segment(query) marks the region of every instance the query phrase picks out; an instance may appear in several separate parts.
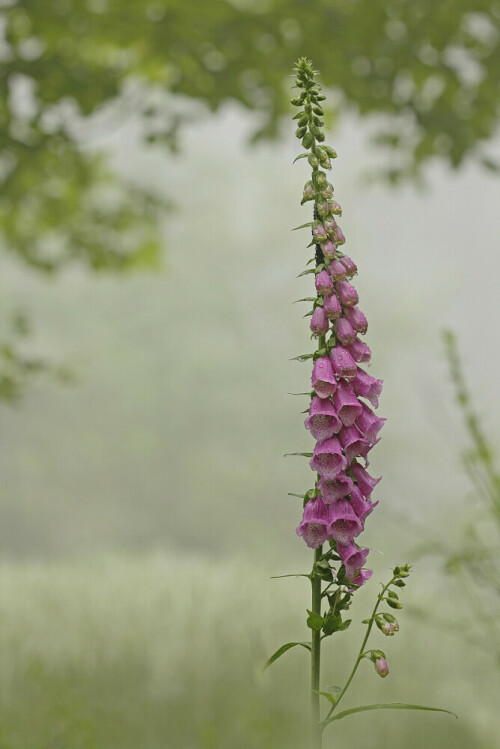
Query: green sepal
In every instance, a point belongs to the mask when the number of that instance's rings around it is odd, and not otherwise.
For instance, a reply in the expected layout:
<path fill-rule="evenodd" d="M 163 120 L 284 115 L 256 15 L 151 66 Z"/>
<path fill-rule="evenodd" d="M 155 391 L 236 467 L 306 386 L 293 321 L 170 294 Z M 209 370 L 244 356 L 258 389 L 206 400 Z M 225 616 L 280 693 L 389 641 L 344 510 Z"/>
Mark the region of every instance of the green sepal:
<path fill-rule="evenodd" d="M 309 628 L 314 631 L 320 631 L 324 624 L 324 619 L 321 615 L 311 611 L 307 608 L 308 617 L 306 623 Z"/>
<path fill-rule="evenodd" d="M 307 313 L 303 315 L 303 318 L 305 318 L 309 316 L 312 316 L 314 312 L 314 310 L 312 310 Z"/>
<path fill-rule="evenodd" d="M 348 709 L 334 715 L 321 723 L 324 727 L 333 722 L 352 714 L 379 709 L 394 709 L 417 710 L 431 711 L 447 713 L 457 718 L 458 716 L 454 713 L 448 710 L 444 709 L 425 706 L 402 703 L 382 703 L 380 704 L 366 705 Z"/>
<path fill-rule="evenodd" d="M 403 604 L 400 602 L 393 599 L 388 598 L 386 601 L 389 606 L 394 609 L 398 609 L 398 610 L 403 608 Z"/>
<path fill-rule="evenodd" d="M 387 592 L 387 596 L 390 598 L 397 600 L 399 600 L 399 596 L 398 595 L 395 591 L 390 590 Z"/>
<path fill-rule="evenodd" d="M 334 149 L 327 145 L 323 145 L 322 147 L 327 153 L 329 157 L 334 159 L 337 158 L 337 153 Z"/>
<path fill-rule="evenodd" d="M 406 583 L 402 580 L 399 579 L 399 580 L 394 581 L 393 585 L 395 585 L 398 587 L 402 588 L 406 586 Z"/>
<path fill-rule="evenodd" d="M 314 270 L 315 274 L 319 274 L 321 271 L 325 269 L 325 264 L 323 263 L 321 263 L 317 265 Z"/>
<path fill-rule="evenodd" d="M 310 651 L 311 649 L 311 644 L 306 642 L 290 642 L 283 645 L 268 659 L 264 666 L 264 670 L 265 670 L 280 657 L 286 652 L 292 648 L 296 646 L 301 646 L 305 648 Z"/>

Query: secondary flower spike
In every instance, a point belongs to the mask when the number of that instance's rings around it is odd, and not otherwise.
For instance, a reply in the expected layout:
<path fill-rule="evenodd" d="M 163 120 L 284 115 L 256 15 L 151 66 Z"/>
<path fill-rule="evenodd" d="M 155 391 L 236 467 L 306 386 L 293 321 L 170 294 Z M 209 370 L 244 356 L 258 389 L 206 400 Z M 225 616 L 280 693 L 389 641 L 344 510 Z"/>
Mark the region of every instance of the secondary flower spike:
<path fill-rule="evenodd" d="M 292 102 L 299 110 L 295 118 L 298 122 L 297 135 L 304 149 L 299 157 L 307 160 L 311 169 L 302 191 L 302 204 L 314 203 L 312 221 L 306 224 L 310 229 L 315 256 L 308 261 L 304 276 L 314 273 L 313 300 L 310 323 L 311 337 L 316 345 L 312 358 L 312 390 L 305 426 L 315 441 L 310 467 L 316 474 L 315 486 L 306 494 L 302 520 L 296 531 L 309 546 L 317 549 L 327 542 L 340 560 L 332 571 L 335 581 L 351 590 L 364 584 L 372 573 L 363 567 L 370 550 L 356 543 L 368 517 L 378 503 L 371 498 L 379 478 L 373 478 L 364 468 L 368 453 L 379 440 L 379 433 L 386 419 L 374 415 L 383 382 L 369 375 L 358 365 L 370 363 L 371 353 L 369 346 L 358 337 L 367 334 L 368 320 L 358 306 L 358 293 L 351 281 L 358 271 L 356 263 L 341 251 L 346 239 L 337 221 L 342 212 L 339 204 L 332 200 L 334 189 L 326 174 L 337 154 L 325 142 L 322 102 L 324 98 L 315 79 L 316 75 L 309 60 L 301 59 L 296 68 L 298 95 Z"/>

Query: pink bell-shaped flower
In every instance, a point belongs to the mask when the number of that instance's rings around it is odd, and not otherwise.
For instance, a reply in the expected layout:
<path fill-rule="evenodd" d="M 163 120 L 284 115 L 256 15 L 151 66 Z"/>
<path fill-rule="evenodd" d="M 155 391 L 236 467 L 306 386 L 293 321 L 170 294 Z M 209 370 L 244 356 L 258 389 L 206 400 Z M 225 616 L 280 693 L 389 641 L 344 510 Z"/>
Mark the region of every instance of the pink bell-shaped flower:
<path fill-rule="evenodd" d="M 366 398 L 370 401 L 374 408 L 378 408 L 378 399 L 381 393 L 382 389 L 383 380 L 373 378 L 361 368 L 358 368 L 355 376 L 352 382 L 353 388 L 357 395 Z"/>
<path fill-rule="evenodd" d="M 315 280 L 315 286 L 318 294 L 322 296 L 327 296 L 333 292 L 333 282 L 331 277 L 327 270 L 323 269 L 320 273 L 316 275 Z"/>
<path fill-rule="evenodd" d="M 305 421 L 305 426 L 311 433 L 316 440 L 324 440 L 329 438 L 340 431 L 342 424 L 330 399 L 314 396 L 311 401 L 308 418 Z"/>
<path fill-rule="evenodd" d="M 321 478 L 318 482 L 317 486 L 325 503 L 332 503 L 349 495 L 356 488 L 351 478 L 343 473 L 331 479 L 325 479 Z"/>
<path fill-rule="evenodd" d="M 337 387 L 337 382 L 331 362 L 328 356 L 323 356 L 315 361 L 311 378 L 312 386 L 316 393 L 321 398 L 327 398 L 334 393 Z"/>
<path fill-rule="evenodd" d="M 336 291 L 342 304 L 346 306 L 353 306 L 357 304 L 359 300 L 358 294 L 356 290 L 349 282 L 345 281 L 339 281 L 336 285 Z"/>
<path fill-rule="evenodd" d="M 324 311 L 323 307 L 319 306 L 314 309 L 314 311 L 311 320 L 310 327 L 313 333 L 317 335 L 324 335 L 328 331 L 329 323 Z"/>
<path fill-rule="evenodd" d="M 346 308 L 344 312 L 345 317 L 348 319 L 355 331 L 363 335 L 366 334 L 368 327 L 368 322 L 363 312 L 356 306 L 352 306 Z"/>
<path fill-rule="evenodd" d="M 344 499 L 340 499 L 331 505 L 330 520 L 327 530 L 329 535 L 340 544 L 346 544 L 350 542 L 363 530 L 362 525 L 348 501 Z"/>
<path fill-rule="evenodd" d="M 355 361 L 361 363 L 369 363 L 371 358 L 371 351 L 368 345 L 356 337 L 353 342 L 345 346 Z"/>
<path fill-rule="evenodd" d="M 362 405 L 358 400 L 351 386 L 343 380 L 339 380 L 338 386 L 334 396 L 333 404 L 335 407 L 338 417 L 344 426 L 349 427 L 353 425 L 356 420 L 362 413 Z"/>
<path fill-rule="evenodd" d="M 337 294 L 333 293 L 324 299 L 323 309 L 326 317 L 330 320 L 336 320 L 341 316 L 342 312 L 342 308 L 339 301 Z"/>
<path fill-rule="evenodd" d="M 310 461 L 310 467 L 319 474 L 321 478 L 328 479 L 334 478 L 340 473 L 345 470 L 347 463 L 346 457 L 343 455 L 341 445 L 337 437 L 332 437 L 316 444 L 313 456 Z"/>
<path fill-rule="evenodd" d="M 331 521 L 331 516 L 329 506 L 325 505 L 320 498 L 308 501 L 304 508 L 302 520 L 296 530 L 298 536 L 303 537 L 307 545 L 311 548 L 318 548 L 329 538 L 327 529 Z"/>
<path fill-rule="evenodd" d="M 338 377 L 349 381 L 355 378 L 357 370 L 357 365 L 349 352 L 343 347 L 337 344 L 331 351 L 330 356 L 333 368 Z"/>
<path fill-rule="evenodd" d="M 337 338 L 344 347 L 354 342 L 356 337 L 356 333 L 353 328 L 351 324 L 346 317 L 342 317 L 334 321 L 334 327 L 335 333 Z"/>

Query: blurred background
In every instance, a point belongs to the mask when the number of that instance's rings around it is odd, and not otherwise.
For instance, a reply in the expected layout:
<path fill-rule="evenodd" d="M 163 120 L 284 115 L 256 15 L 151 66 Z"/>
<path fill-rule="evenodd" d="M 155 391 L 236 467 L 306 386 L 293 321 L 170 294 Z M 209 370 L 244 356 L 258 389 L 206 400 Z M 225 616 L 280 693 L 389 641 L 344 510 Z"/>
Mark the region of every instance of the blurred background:
<path fill-rule="evenodd" d="M 306 639 L 305 614 L 310 592 L 302 579 L 270 580 L 271 575 L 310 571 L 311 553 L 295 535 L 302 504 L 287 492 L 304 492 L 312 486 L 308 462 L 283 453 L 311 449 L 300 400 L 286 394 L 309 389 L 310 366 L 289 359 L 310 349 L 307 321 L 293 299 L 310 295 L 310 278 L 296 278 L 309 257 L 307 233 L 290 231 L 311 217 L 300 201 L 307 174 L 291 120 L 291 68 L 299 55 L 312 57 L 327 95 L 327 143 L 338 151 L 331 178 L 344 213 L 341 224 L 359 271 L 356 283 L 369 328 L 373 375 L 386 381 L 380 411 L 388 420 L 370 472 L 384 477 L 365 533 L 375 577 L 355 598 L 353 620 L 368 617 L 378 588 L 396 562 L 414 563 L 396 639 L 374 634 L 372 646 L 385 648 L 391 673 L 383 682 L 367 662 L 352 690 L 348 703 L 401 701 L 440 706 L 458 712 L 460 720 L 426 713 L 371 713 L 339 723 L 324 742 L 328 746 L 490 749 L 499 746 L 498 689 L 498 479 L 493 458 L 498 439 L 498 273 L 500 2 L 489 0 L 210 0 L 134 2 L 130 0 L 0 0 L 0 231 L 2 236 L 0 314 L 1 499 L 0 548 L 0 749 L 204 749 L 305 747 L 308 726 L 308 665 L 306 653 L 293 651 L 263 674 L 262 663 L 284 641 Z M 361 625 L 326 643 L 323 684 L 342 683 L 359 645 Z M 452 329 L 479 422 L 467 412 L 467 398 L 458 408 L 442 333 Z M 476 443 L 478 423 L 488 436 Z"/>

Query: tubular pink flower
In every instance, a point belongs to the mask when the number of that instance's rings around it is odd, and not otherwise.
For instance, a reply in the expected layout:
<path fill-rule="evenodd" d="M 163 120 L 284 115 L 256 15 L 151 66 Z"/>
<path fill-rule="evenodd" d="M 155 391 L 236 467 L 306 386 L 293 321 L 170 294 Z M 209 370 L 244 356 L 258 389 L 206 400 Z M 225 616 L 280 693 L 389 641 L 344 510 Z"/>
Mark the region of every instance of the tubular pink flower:
<path fill-rule="evenodd" d="M 323 309 L 326 316 L 329 320 L 333 320 L 337 319 L 341 316 L 342 312 L 342 308 L 339 301 L 337 294 L 333 293 L 327 297 L 326 297 L 323 305 Z"/>
<path fill-rule="evenodd" d="M 358 487 L 354 487 L 350 494 L 350 500 L 351 506 L 363 526 L 366 519 L 379 502 L 371 503 L 365 499 Z"/>
<path fill-rule="evenodd" d="M 308 501 L 304 508 L 302 520 L 296 530 L 298 536 L 303 537 L 307 545 L 311 548 L 317 548 L 323 544 L 328 538 L 328 533 L 327 528 L 331 520 L 329 506 L 325 505 L 320 498 Z"/>
<path fill-rule="evenodd" d="M 345 427 L 349 427 L 353 425 L 356 420 L 362 413 L 362 405 L 358 400 L 353 390 L 349 384 L 343 380 L 339 380 L 338 386 L 334 396 L 333 402 L 339 419 Z"/>
<path fill-rule="evenodd" d="M 368 453 L 372 446 L 368 441 L 361 436 L 355 426 L 351 426 L 347 427 L 343 427 L 338 436 L 349 465 L 357 456 L 362 457 L 366 459 Z"/>
<path fill-rule="evenodd" d="M 330 357 L 334 371 L 339 377 L 349 381 L 354 380 L 357 372 L 357 365 L 349 352 L 343 347 L 337 344 L 331 351 Z"/>
<path fill-rule="evenodd" d="M 333 479 L 346 468 L 347 464 L 346 458 L 342 453 L 341 445 L 337 437 L 332 437 L 316 444 L 313 456 L 310 461 L 310 467 L 319 474 L 321 478 L 328 479 Z"/>
<path fill-rule="evenodd" d="M 351 580 L 357 575 L 365 563 L 369 552 L 368 548 L 361 549 L 354 543 L 351 542 L 346 544 L 338 544 L 337 549 L 338 553 L 346 571 L 346 577 Z"/>
<path fill-rule="evenodd" d="M 330 520 L 327 530 L 329 535 L 339 544 L 347 544 L 363 530 L 362 525 L 348 501 L 344 499 L 340 499 L 331 505 Z"/>
<path fill-rule="evenodd" d="M 354 342 L 356 337 L 356 333 L 348 319 L 342 317 L 335 320 L 334 325 L 335 333 L 338 339 L 343 346 L 346 346 Z"/>
<path fill-rule="evenodd" d="M 348 306 L 352 306 L 356 305 L 359 299 L 357 292 L 353 286 L 346 281 L 339 281 L 336 285 L 336 291 L 339 297 L 342 304 Z"/>
<path fill-rule="evenodd" d="M 322 497 L 323 501 L 328 504 L 344 498 L 352 492 L 356 488 L 351 478 L 343 473 L 332 479 L 320 479 L 317 485 Z M 353 508 L 356 513 L 356 509 L 353 506 Z"/>
<path fill-rule="evenodd" d="M 316 275 L 315 280 L 315 286 L 318 294 L 322 296 L 326 296 L 332 293 L 334 288 L 332 279 L 328 271 L 324 269 L 320 273 Z"/>
<path fill-rule="evenodd" d="M 377 436 L 380 430 L 383 426 L 386 420 L 386 418 L 377 417 L 365 403 L 361 403 L 362 410 L 356 421 L 356 426 L 367 440 L 373 444 L 377 441 Z"/>
<path fill-rule="evenodd" d="M 321 398 L 327 398 L 334 393 L 337 387 L 337 383 L 331 362 L 327 356 L 323 356 L 315 361 L 312 374 L 312 386 L 316 393 Z"/>
<path fill-rule="evenodd" d="M 351 306 L 353 307 L 348 307 L 344 310 L 344 314 L 351 324 L 355 331 L 363 335 L 366 334 L 368 327 L 368 323 L 366 318 L 363 312 L 356 306 Z"/>
<path fill-rule="evenodd" d="M 347 271 L 348 277 L 354 276 L 357 272 L 357 266 L 351 258 L 346 255 L 342 256 L 339 261 L 343 264 Z"/>
<path fill-rule="evenodd" d="M 345 268 L 339 261 L 334 259 L 331 263 L 329 267 L 329 272 L 332 278 L 337 281 L 341 280 L 345 280 L 347 277 Z"/>
<path fill-rule="evenodd" d="M 324 335 L 328 331 L 329 323 L 324 311 L 323 307 L 319 306 L 314 309 L 314 311 L 311 320 L 310 327 L 313 333 L 317 335 Z"/>
<path fill-rule="evenodd" d="M 329 438 L 340 431 L 342 424 L 331 401 L 314 395 L 311 401 L 308 418 L 304 422 L 305 426 L 311 433 L 316 440 L 324 440 Z"/>
<path fill-rule="evenodd" d="M 370 401 L 374 408 L 378 408 L 378 398 L 381 394 L 383 381 L 372 377 L 362 369 L 358 367 L 356 375 L 353 380 L 353 388 L 357 395 L 366 398 Z"/>
<path fill-rule="evenodd" d="M 366 581 L 370 579 L 373 573 L 372 570 L 365 569 L 361 569 L 354 577 L 350 578 L 350 582 L 357 587 L 361 587 Z"/>
<path fill-rule="evenodd" d="M 359 339 L 355 337 L 354 341 L 346 346 L 347 349 L 355 361 L 361 363 L 369 363 L 371 358 L 371 351 L 368 345 Z"/>
<path fill-rule="evenodd" d="M 361 464 L 356 461 L 354 461 L 350 468 L 353 477 L 363 496 L 369 499 L 373 490 L 381 479 L 372 477 Z"/>

